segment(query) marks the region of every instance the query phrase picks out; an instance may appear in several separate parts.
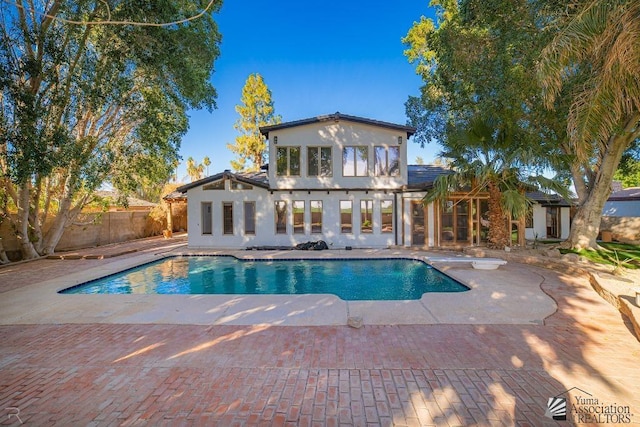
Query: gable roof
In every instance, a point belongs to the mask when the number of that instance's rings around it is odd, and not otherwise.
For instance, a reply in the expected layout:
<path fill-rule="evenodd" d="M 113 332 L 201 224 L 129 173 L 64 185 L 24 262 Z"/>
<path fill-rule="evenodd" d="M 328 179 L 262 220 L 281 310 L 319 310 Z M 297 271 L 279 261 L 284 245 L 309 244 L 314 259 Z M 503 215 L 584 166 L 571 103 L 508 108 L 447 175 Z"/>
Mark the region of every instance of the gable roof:
<path fill-rule="evenodd" d="M 559 195 L 554 193 L 552 194 L 545 193 L 541 191 L 534 191 L 532 192 L 527 192 L 526 194 L 527 198 L 536 202 L 543 207 L 569 207 L 572 205 Z"/>
<path fill-rule="evenodd" d="M 633 188 L 628 188 L 618 191 L 612 192 L 607 201 L 631 201 L 640 200 L 640 187 L 631 187 Z"/>
<path fill-rule="evenodd" d="M 265 171 L 241 173 L 233 173 L 226 169 L 225 171 L 184 185 L 177 188 L 175 192 L 185 193 L 190 189 L 223 179 L 229 179 L 267 189 L 269 188 L 267 175 Z"/>
<path fill-rule="evenodd" d="M 381 127 L 404 132 L 406 133 L 407 138 L 411 137 L 416 132 L 416 128 L 410 126 L 402 125 L 355 116 L 351 116 L 337 112 L 335 114 L 323 115 L 315 117 L 272 125 L 260 127 L 260 132 L 268 138 L 269 132 L 284 129 L 307 125 L 316 123 L 331 122 L 329 121 L 337 122 L 341 120 Z"/>

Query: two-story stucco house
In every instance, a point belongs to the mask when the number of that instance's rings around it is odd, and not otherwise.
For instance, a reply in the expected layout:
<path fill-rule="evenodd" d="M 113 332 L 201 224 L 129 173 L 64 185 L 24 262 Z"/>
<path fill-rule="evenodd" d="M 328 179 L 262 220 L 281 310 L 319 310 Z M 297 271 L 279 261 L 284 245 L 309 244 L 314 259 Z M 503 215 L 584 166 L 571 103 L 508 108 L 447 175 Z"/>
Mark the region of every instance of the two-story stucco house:
<path fill-rule="evenodd" d="M 323 240 L 331 248 L 381 248 L 393 246 L 413 246 L 426 247 L 479 245 L 486 239 L 487 229 L 483 216 L 488 208 L 486 195 L 452 194 L 449 201 L 424 206 L 421 200 L 439 174 L 451 172 L 439 166 L 408 166 L 407 161 L 407 143 L 416 130 L 407 126 L 336 113 L 328 115 L 263 127 L 261 131 L 268 141 L 269 164 L 265 171 L 254 173 L 235 173 L 225 171 L 180 187 L 176 190 L 188 196 L 188 212 L 189 246 L 195 248 L 241 248 L 267 246 L 294 246 L 300 243 Z M 524 219 L 518 231 L 524 242 Z"/>

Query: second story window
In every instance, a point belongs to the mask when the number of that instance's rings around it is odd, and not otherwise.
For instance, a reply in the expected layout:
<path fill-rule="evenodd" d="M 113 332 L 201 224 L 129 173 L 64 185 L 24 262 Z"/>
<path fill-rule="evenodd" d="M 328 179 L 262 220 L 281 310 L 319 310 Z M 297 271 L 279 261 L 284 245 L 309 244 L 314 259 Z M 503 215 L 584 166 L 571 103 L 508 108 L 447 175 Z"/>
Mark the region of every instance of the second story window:
<path fill-rule="evenodd" d="M 368 147 L 364 146 L 348 146 L 343 148 L 343 176 L 351 177 L 356 176 L 368 176 Z"/>
<path fill-rule="evenodd" d="M 308 147 L 307 151 L 308 165 L 308 176 L 332 176 L 332 147 Z"/>
<path fill-rule="evenodd" d="M 374 170 L 375 176 L 400 176 L 400 152 L 399 147 L 391 146 L 393 147 L 388 147 L 376 146 L 374 150 L 375 155 L 374 162 L 375 160 Z"/>
<path fill-rule="evenodd" d="M 300 176 L 300 147 L 277 147 L 276 157 L 277 156 L 276 162 L 277 166 L 276 173 L 279 176 Z"/>

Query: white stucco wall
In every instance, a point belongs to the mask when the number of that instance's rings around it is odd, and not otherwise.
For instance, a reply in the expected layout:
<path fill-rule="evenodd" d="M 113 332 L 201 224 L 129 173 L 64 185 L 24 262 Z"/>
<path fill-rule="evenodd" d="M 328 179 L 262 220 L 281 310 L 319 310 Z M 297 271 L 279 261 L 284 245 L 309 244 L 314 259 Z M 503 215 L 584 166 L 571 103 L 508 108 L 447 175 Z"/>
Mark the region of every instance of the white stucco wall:
<path fill-rule="evenodd" d="M 397 207 L 394 222 L 394 233 L 382 233 L 380 200 L 394 200 L 393 193 L 356 191 L 313 191 L 272 191 L 255 187 L 251 190 L 231 190 L 227 180 L 225 190 L 202 190 L 202 186 L 188 190 L 189 248 L 244 248 L 250 246 L 291 246 L 309 241 L 323 240 L 332 248 L 342 248 L 346 246 L 361 247 L 387 247 L 395 244 L 395 229 L 397 222 Z M 373 233 L 361 233 L 360 200 L 373 200 Z M 321 200 L 323 204 L 323 234 L 311 234 L 311 216 L 310 201 Z M 287 234 L 276 234 L 275 225 L 275 203 L 278 199 L 287 201 Z M 254 201 L 256 208 L 256 235 L 244 234 L 244 201 Z M 341 233 L 340 212 L 340 200 L 352 200 L 352 233 Z M 293 234 L 293 201 L 305 201 L 304 234 Z M 201 220 L 201 206 L 202 202 L 212 202 L 212 235 L 202 235 Z M 233 202 L 233 235 L 224 235 L 223 230 L 223 202 Z"/>
<path fill-rule="evenodd" d="M 336 122 L 320 122 L 296 127 L 280 129 L 269 133 L 269 181 L 272 188 L 285 189 L 345 188 L 362 189 L 395 189 L 400 188 L 407 183 L 407 137 L 406 132 L 342 120 Z M 345 146 L 368 146 L 368 177 L 344 177 L 342 163 L 343 150 Z M 400 176 L 374 176 L 374 146 L 399 147 L 400 155 Z M 307 168 L 307 147 L 316 147 L 319 146 L 332 146 L 332 177 L 309 176 Z M 300 176 L 292 177 L 276 176 L 276 168 L 277 148 L 286 146 L 293 147 L 300 147 L 300 157 L 301 167 Z M 398 144 L 398 137 L 402 137 L 402 144 Z M 277 137 L 277 144 L 273 143 Z"/>

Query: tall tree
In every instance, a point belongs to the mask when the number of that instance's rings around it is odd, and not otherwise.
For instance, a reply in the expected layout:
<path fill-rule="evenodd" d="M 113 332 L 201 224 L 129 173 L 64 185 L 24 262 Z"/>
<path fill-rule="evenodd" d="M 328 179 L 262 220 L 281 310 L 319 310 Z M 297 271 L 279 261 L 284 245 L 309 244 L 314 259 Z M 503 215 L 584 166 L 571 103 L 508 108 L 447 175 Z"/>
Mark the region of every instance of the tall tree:
<path fill-rule="evenodd" d="M 595 248 L 603 208 L 611 190 L 612 179 L 624 153 L 640 136 L 640 81 L 638 74 L 640 67 L 640 3 L 636 0 L 583 0 L 578 3 L 578 9 L 565 20 L 559 21 L 557 34 L 543 52 L 538 71 L 547 105 L 552 108 L 563 96 L 571 100 L 567 130 L 569 137 L 569 149 L 575 156 L 580 171 L 574 174 L 578 198 L 578 209 L 573 219 L 571 231 L 567 244 L 574 248 Z"/>
<path fill-rule="evenodd" d="M 492 212 L 490 238 L 492 246 L 501 247 L 509 241 L 505 226 L 507 217 L 520 215 L 527 202 L 522 195 L 525 181 L 537 176 L 539 184 L 546 180 L 539 175 L 548 167 L 566 167 L 566 156 L 561 156 L 560 144 L 566 137 L 562 130 L 567 125 L 562 119 L 547 113 L 539 99 L 539 89 L 535 77 L 535 62 L 549 36 L 539 30 L 548 11 L 543 1 L 525 1 L 437 0 L 430 3 L 437 7 L 437 22 L 424 18 L 415 23 L 403 40 L 408 47 L 405 53 L 423 79 L 420 97 L 410 97 L 405 106 L 411 123 L 417 127 L 416 141 L 423 145 L 437 139 L 445 148 L 442 156 L 451 160 L 457 173 L 443 178 L 427 200 L 438 197 L 463 185 L 490 192 Z"/>
<path fill-rule="evenodd" d="M 488 218 L 489 222 L 488 239 L 488 246 L 499 249 L 511 245 L 511 228 L 509 220 L 523 218 L 528 212 L 530 204 L 525 192 L 538 189 L 555 191 L 567 195 L 562 182 L 544 177 L 537 172 L 536 168 L 529 165 L 536 160 L 535 150 L 523 151 L 514 141 L 510 129 L 496 128 L 494 122 L 477 117 L 471 120 L 468 129 L 461 130 L 455 135 L 450 135 L 447 145 L 440 156 L 450 161 L 451 174 L 444 174 L 438 177 L 432 190 L 428 192 L 424 200 L 428 203 L 436 200 L 445 201 L 451 192 L 464 192 L 473 195 L 483 192 L 488 193 Z"/>
<path fill-rule="evenodd" d="M 207 1 L 160 0 L 149 3 L 77 0 L 40 2 L 22 1 L 0 3 L 0 183 L 17 213 L 16 217 L 9 215 L 19 240 L 24 259 L 52 252 L 66 227 L 72 223 L 84 205 L 91 201 L 94 190 L 107 181 L 124 194 L 131 192 L 144 178 L 155 182 L 167 180 L 176 159 L 180 140 L 188 128 L 187 108 L 214 108 L 216 93 L 209 81 L 220 38 L 210 9 L 197 19 L 165 26 L 137 25 L 177 21 L 195 15 L 210 5 Z M 126 25 L 103 24 L 107 21 L 127 21 Z M 45 229 L 45 222 L 50 218 L 51 224 Z"/>
<path fill-rule="evenodd" d="M 186 166 L 187 170 L 187 174 L 192 182 L 202 178 L 204 170 L 204 164 L 197 164 L 193 157 L 188 157 Z"/>
<path fill-rule="evenodd" d="M 203 160 L 203 164 L 205 168 L 205 173 L 208 177 L 209 173 L 209 167 L 211 164 L 210 158 L 207 156 L 205 156 Z"/>
<path fill-rule="evenodd" d="M 281 122 L 281 117 L 276 115 L 271 93 L 260 74 L 256 73 L 248 76 L 242 91 L 241 104 L 235 107 L 240 116 L 234 126 L 240 133 L 233 144 L 227 144 L 227 148 L 237 154 L 237 159 L 231 161 L 232 168 L 237 171 L 257 171 L 264 164 L 266 156 L 266 140 L 259 130 L 261 126 L 277 124 Z M 248 160 L 250 164 L 246 165 Z"/>

